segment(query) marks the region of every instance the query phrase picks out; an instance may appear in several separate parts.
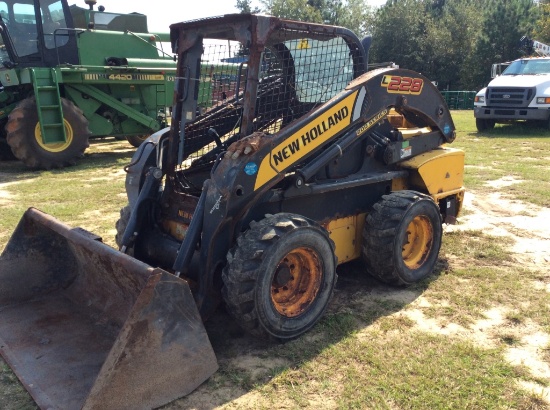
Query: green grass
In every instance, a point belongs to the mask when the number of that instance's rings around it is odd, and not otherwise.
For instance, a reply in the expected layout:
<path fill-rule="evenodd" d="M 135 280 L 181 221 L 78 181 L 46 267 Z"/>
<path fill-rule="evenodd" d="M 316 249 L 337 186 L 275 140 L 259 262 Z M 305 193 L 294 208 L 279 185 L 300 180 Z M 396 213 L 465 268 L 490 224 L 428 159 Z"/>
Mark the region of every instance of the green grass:
<path fill-rule="evenodd" d="M 548 409 L 548 399 L 521 388 L 521 381 L 548 388 L 550 380 L 535 374 L 525 366 L 516 366 L 505 360 L 509 350 L 524 347 L 524 337 L 533 329 L 550 335 L 550 293 L 532 284 L 550 281 L 549 272 L 519 264 L 510 253 L 511 238 L 490 236 L 478 229 L 445 233 L 435 275 L 406 289 L 391 288 L 369 278 L 358 268 L 347 266 L 340 268 L 339 286 L 328 312 L 314 329 L 302 337 L 282 344 L 258 341 L 235 330 L 238 326 L 221 313 L 207 325 L 221 369 L 193 394 L 168 405 L 164 409 L 211 408 L 368 409 Z M 80 226 L 102 236 L 107 244 L 114 245 L 114 226 L 120 208 L 126 203 L 123 166 L 129 163 L 133 150 L 126 142 L 95 141 L 86 156 L 76 167 L 46 172 L 30 172 L 18 163 L 0 163 L 0 250 L 4 247 L 25 209 L 34 206 L 73 226 Z M 539 128 L 516 126 L 498 126 L 491 132 L 477 133 L 472 111 L 452 112 L 459 135 L 452 145 L 466 151 L 465 186 L 480 196 L 497 192 L 507 197 L 546 207 L 550 206 L 550 131 Z M 0 409 L 35 409 L 34 403 L 5 364 L 0 360 Z M 484 344 L 473 336 L 475 329 L 494 309 L 502 313 L 502 322 L 482 333 Z M 490 182 L 510 176 L 521 182 L 499 188 Z M 550 362 L 550 343 L 538 351 L 540 361 Z M 430 323 L 436 324 L 433 332 L 425 329 Z M 466 207 L 463 215 L 473 215 Z"/>
<path fill-rule="evenodd" d="M 548 149 L 550 145 L 550 130 L 526 124 L 502 125 L 498 123 L 494 130 L 477 133 L 472 111 L 454 111 L 453 116 L 458 133 L 458 137 L 452 146 L 463 149 L 466 153 L 466 161 L 465 184 L 468 188 L 489 192 L 495 190 L 491 186 L 491 181 L 510 176 L 522 182 L 509 186 L 508 193 L 511 197 L 545 207 L 550 206 L 550 153 Z"/>

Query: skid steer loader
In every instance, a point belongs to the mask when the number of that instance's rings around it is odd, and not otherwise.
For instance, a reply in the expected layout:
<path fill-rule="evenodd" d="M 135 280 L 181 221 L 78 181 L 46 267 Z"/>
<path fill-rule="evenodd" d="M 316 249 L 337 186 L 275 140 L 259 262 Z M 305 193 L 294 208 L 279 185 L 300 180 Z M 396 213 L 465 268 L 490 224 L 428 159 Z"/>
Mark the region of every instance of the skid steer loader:
<path fill-rule="evenodd" d="M 456 138 L 453 121 L 441 95 L 426 77 L 405 69 L 388 68 L 367 71 L 367 51 L 353 32 L 343 28 L 240 13 L 171 25 L 171 42 L 178 59 L 171 127 L 153 134 L 139 147 L 127 169 L 126 189 L 129 202 L 116 225 L 119 252 L 104 245 L 94 235 L 80 229 L 72 229 L 35 209 L 28 209 L 0 259 L 0 351 L 40 406 L 46 408 L 151 408 L 191 392 L 216 370 L 216 361 L 202 323 L 222 301 L 242 328 L 254 335 L 285 340 L 304 334 L 321 318 L 334 291 L 337 265 L 359 258 L 364 260 L 365 271 L 390 284 L 405 285 L 421 280 L 431 273 L 438 258 L 443 222 L 454 223 L 462 205 L 464 152 L 445 146 Z M 205 110 L 199 106 L 205 89 L 214 103 Z"/>

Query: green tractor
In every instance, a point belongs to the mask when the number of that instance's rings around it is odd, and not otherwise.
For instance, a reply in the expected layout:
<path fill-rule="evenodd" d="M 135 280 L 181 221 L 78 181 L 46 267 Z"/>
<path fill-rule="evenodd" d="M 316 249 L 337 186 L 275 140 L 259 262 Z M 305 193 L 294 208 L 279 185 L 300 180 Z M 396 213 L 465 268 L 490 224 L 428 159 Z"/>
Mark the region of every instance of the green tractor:
<path fill-rule="evenodd" d="M 148 33 L 146 16 L 138 13 L 125 14 L 109 13 L 101 6 L 94 10 L 95 0 L 85 0 L 88 9 L 68 4 L 66 0 L 0 0 L 0 83 L 0 159 L 16 158 L 32 169 L 60 168 L 74 164 L 89 145 L 89 138 L 110 136 L 125 138 L 136 147 L 150 134 L 166 126 L 167 108 L 172 105 L 175 63 L 171 55 L 163 51 L 162 43 L 169 40 L 169 33 Z"/>

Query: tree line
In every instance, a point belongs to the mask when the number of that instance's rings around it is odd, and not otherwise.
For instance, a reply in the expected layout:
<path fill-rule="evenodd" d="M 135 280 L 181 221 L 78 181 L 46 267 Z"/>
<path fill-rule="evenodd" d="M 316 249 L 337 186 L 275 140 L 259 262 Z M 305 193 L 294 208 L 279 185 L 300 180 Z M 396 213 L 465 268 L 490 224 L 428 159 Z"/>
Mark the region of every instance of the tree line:
<path fill-rule="evenodd" d="M 262 12 L 283 18 L 344 26 L 352 30 L 361 38 L 366 35 L 371 35 L 373 40 L 369 54 L 369 63 L 392 61 L 401 67 L 419 72 L 437 83 L 440 90 L 478 90 L 489 83 L 491 64 L 513 60 L 526 54 L 519 46 L 520 37 L 526 36 L 550 44 L 550 0 L 387 0 L 383 6 L 376 8 L 369 6 L 367 0 L 260 0 L 261 7 L 252 7 L 252 0 L 237 0 L 237 8 L 242 12 Z"/>

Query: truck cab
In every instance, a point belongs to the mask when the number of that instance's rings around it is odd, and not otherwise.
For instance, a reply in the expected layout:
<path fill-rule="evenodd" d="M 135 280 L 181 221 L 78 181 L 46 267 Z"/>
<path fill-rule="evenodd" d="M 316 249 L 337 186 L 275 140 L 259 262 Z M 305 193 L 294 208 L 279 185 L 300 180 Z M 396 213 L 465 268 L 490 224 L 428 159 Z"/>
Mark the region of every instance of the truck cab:
<path fill-rule="evenodd" d="M 550 126 L 550 54 L 548 50 L 548 46 L 536 41 L 522 39 L 522 43 L 529 51 L 538 53 L 540 57 L 531 57 L 521 58 L 506 64 L 506 69 L 499 74 L 494 65 L 492 72 L 494 78 L 488 85 L 477 93 L 474 102 L 474 114 L 478 131 L 484 131 L 493 128 L 496 123 L 504 123 L 534 121 Z"/>

